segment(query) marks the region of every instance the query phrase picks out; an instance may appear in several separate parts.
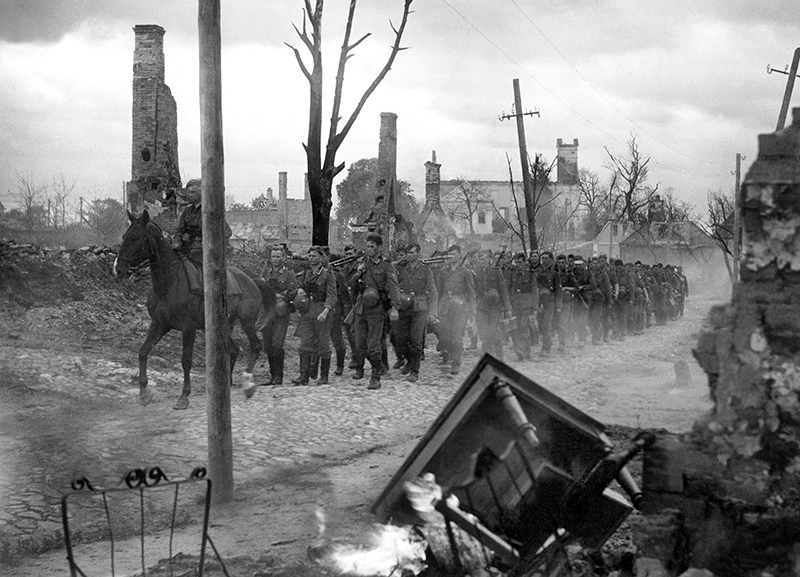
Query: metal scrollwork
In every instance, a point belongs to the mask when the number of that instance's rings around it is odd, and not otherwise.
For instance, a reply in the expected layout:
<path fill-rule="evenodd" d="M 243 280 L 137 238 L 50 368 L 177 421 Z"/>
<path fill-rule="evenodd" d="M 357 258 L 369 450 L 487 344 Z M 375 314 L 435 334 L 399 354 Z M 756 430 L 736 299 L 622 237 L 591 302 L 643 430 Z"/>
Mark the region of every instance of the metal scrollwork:
<path fill-rule="evenodd" d="M 170 481 L 159 467 L 153 467 L 146 469 L 135 469 L 126 474 L 123 480 L 130 489 L 144 486 L 152 487 L 162 481 Z"/>
<path fill-rule="evenodd" d="M 86 489 L 93 492 L 94 488 L 91 483 L 88 479 L 84 477 L 74 479 L 71 483 L 71 489 L 78 491 Z"/>
<path fill-rule="evenodd" d="M 207 476 L 207 471 L 205 467 L 195 467 L 188 478 L 190 479 L 194 479 L 198 480 L 203 479 Z"/>

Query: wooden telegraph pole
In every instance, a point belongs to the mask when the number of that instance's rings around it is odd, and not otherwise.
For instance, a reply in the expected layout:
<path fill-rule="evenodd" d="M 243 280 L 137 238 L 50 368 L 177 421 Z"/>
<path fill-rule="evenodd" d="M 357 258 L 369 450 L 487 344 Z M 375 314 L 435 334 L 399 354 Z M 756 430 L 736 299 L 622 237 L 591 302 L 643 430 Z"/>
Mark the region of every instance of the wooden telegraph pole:
<path fill-rule="evenodd" d="M 535 223 L 536 205 L 536 201 L 531 181 L 530 169 L 525 136 L 523 117 L 527 115 L 531 116 L 535 115 L 539 116 L 539 111 L 535 111 L 523 112 L 519 83 L 519 79 L 513 79 L 514 99 L 514 113 L 509 115 L 503 114 L 498 117 L 501 121 L 506 119 L 515 118 L 516 120 L 521 164 L 522 168 L 523 182 L 523 190 L 525 201 L 530 246 L 531 251 L 538 250 L 538 242 Z"/>
<path fill-rule="evenodd" d="M 223 132 L 222 128 L 220 0 L 199 0 L 198 26 L 199 30 L 201 155 L 204 288 L 208 435 L 208 467 L 212 485 L 212 501 L 219 504 L 233 499 L 233 473 L 230 386 L 229 329 L 227 313 L 225 237 Z"/>

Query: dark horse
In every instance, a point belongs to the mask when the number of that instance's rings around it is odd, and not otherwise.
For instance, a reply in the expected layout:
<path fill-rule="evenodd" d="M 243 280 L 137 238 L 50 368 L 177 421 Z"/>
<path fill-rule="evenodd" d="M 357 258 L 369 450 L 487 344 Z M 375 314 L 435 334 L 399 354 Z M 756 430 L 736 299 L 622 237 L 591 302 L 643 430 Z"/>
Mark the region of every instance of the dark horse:
<path fill-rule="evenodd" d="M 153 347 L 172 329 L 182 332 L 182 364 L 184 379 L 182 393 L 174 408 L 183 410 L 189 406 L 189 395 L 191 391 L 190 374 L 196 331 L 204 329 L 204 308 L 203 297 L 190 291 L 189 282 L 182 258 L 172 249 L 171 244 L 162 231 L 151 219 L 145 210 L 141 217 L 137 218 L 128 213 L 131 224 L 123 236 L 123 241 L 114 264 L 114 273 L 117 278 L 123 278 L 134 267 L 148 261 L 150 269 L 153 287 L 147 301 L 151 322 L 146 339 L 139 351 L 139 367 L 138 382 L 140 389 L 140 402 L 145 405 L 152 401 L 147 385 L 147 358 Z M 246 396 L 250 397 L 256 388 L 251 373 L 262 347 L 256 329 L 256 320 L 263 305 L 269 308 L 269 303 L 262 302 L 262 293 L 252 279 L 239 269 L 229 266 L 228 270 L 238 283 L 242 294 L 228 295 L 228 309 L 231 333 L 234 322 L 238 319 L 249 342 L 248 362 L 244 378 L 244 388 Z M 230 366 L 232 372 L 240 348 L 230 337 Z"/>

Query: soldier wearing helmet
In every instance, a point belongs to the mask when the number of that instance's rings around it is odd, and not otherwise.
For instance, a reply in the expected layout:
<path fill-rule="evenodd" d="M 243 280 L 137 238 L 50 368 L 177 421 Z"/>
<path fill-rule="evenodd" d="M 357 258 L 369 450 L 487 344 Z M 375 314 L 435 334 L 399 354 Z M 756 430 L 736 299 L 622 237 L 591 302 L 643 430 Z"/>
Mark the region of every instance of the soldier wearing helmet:
<path fill-rule="evenodd" d="M 530 359 L 531 347 L 534 342 L 537 333 L 538 293 L 535 276 L 530 268 L 524 252 L 518 252 L 513 259 L 513 269 L 508 272 L 508 290 L 513 313 L 516 318 L 516 326 L 512 334 L 512 338 L 517 357 L 520 361 Z"/>
<path fill-rule="evenodd" d="M 330 337 L 331 312 L 337 304 L 336 281 L 330 271 L 324 267 L 325 247 L 311 246 L 308 252 L 311 267 L 302 272 L 299 282 L 298 298 L 304 296 L 308 298 L 308 310 L 301 315 L 297 330 L 300 341 L 299 351 L 300 361 L 300 377 L 294 384 L 307 385 L 314 361 L 313 356 L 318 355 L 320 364 L 320 377 L 319 384 L 327 384 L 331 362 Z"/>
<path fill-rule="evenodd" d="M 260 276 L 274 294 L 276 299 L 275 305 L 272 310 L 268 311 L 265 319 L 260 319 L 259 325 L 262 326 L 262 336 L 270 367 L 270 385 L 282 385 L 283 379 L 284 359 L 285 355 L 284 344 L 289 322 L 289 304 L 295 297 L 297 290 L 297 280 L 294 272 L 285 265 L 285 251 L 281 245 L 274 245 L 270 251 L 270 262 L 261 272 Z"/>
<path fill-rule="evenodd" d="M 463 340 L 468 320 L 475 315 L 475 293 L 473 276 L 472 272 L 463 266 L 460 246 L 454 244 L 447 250 L 451 261 L 441 269 L 438 281 L 438 293 L 440 300 L 438 308 L 441 321 L 438 326 L 437 333 L 442 351 L 442 364 L 452 363 L 450 374 L 458 374 L 460 367 L 463 350 Z"/>
<path fill-rule="evenodd" d="M 407 360 L 401 370 L 402 374 L 408 374 L 407 380 L 415 383 L 418 379 L 421 359 L 423 350 L 425 333 L 428 320 L 434 321 L 437 317 L 438 295 L 432 272 L 428 266 L 419 261 L 420 245 L 415 243 L 409 246 L 406 254 L 407 264 L 400 269 L 398 280 L 400 295 L 399 320 L 396 324 L 395 340 L 398 350 L 398 355 Z"/>
<path fill-rule="evenodd" d="M 536 271 L 536 280 L 539 292 L 539 328 L 542 344 L 541 355 L 546 356 L 551 352 L 555 315 L 562 309 L 561 287 L 559 275 L 555 268 L 555 262 L 551 251 L 543 251 L 539 256 L 540 264 Z"/>
<path fill-rule="evenodd" d="M 494 355 L 499 359 L 503 360 L 503 335 L 501 331 L 501 315 L 509 318 L 513 315 L 505 281 L 502 272 L 497 268 L 491 268 L 492 254 L 489 249 L 478 252 L 475 270 L 475 292 L 477 304 L 476 311 L 476 326 L 483 350 Z"/>
<path fill-rule="evenodd" d="M 172 238 L 172 246 L 180 255 L 185 264 L 191 292 L 203 295 L 202 278 L 202 255 L 203 251 L 202 236 L 201 179 L 190 179 L 183 191 L 179 191 L 178 195 L 185 207 L 179 215 L 176 231 Z M 232 236 L 232 232 L 228 224 L 224 222 L 226 241 Z"/>
<path fill-rule="evenodd" d="M 381 385 L 380 378 L 382 371 L 382 349 L 387 309 L 392 320 L 397 320 L 398 316 L 397 308 L 400 295 L 394 266 L 382 256 L 383 241 L 381 236 L 373 233 L 367 236 L 364 262 L 358 265 L 357 270 L 351 279 L 353 294 L 357 296 L 354 307 L 354 321 L 357 367 L 353 378 L 358 380 L 364 377 L 364 363 L 367 358 L 373 368 L 368 389 L 379 389 Z"/>

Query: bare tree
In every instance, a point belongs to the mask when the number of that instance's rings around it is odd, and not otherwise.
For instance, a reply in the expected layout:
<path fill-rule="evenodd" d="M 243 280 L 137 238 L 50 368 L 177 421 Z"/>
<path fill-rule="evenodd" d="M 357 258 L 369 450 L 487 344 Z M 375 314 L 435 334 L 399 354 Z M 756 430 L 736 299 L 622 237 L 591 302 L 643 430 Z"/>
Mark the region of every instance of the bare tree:
<path fill-rule="evenodd" d="M 675 198 L 674 192 L 672 188 L 668 188 L 661 197 L 664 203 L 664 208 L 666 220 L 671 222 L 682 221 L 689 221 L 694 222 L 698 220 L 695 214 L 695 208 L 692 203 Z"/>
<path fill-rule="evenodd" d="M 526 238 L 526 230 L 525 223 L 526 217 L 522 217 L 525 211 L 524 197 L 522 204 L 517 195 L 510 156 L 506 153 L 509 175 L 509 179 L 510 187 L 517 225 L 515 226 L 512 219 L 505 216 L 497 207 L 492 200 L 492 205 L 495 211 L 495 215 L 500 219 L 507 229 L 511 231 L 520 241 L 523 250 L 527 255 Z"/>
<path fill-rule="evenodd" d="M 484 211 L 493 206 L 491 197 L 481 185 L 477 184 L 477 181 L 470 181 L 463 178 L 456 179 L 457 186 L 443 197 L 442 201 L 453 220 L 464 223 L 468 226 L 470 234 L 475 234 L 474 223 L 474 217 L 479 211 Z"/>
<path fill-rule="evenodd" d="M 585 240 L 593 240 L 602 229 L 603 225 L 609 218 L 609 189 L 601 185 L 598 174 L 587 169 L 580 169 L 579 174 L 579 206 L 585 211 L 582 225 Z"/>
<path fill-rule="evenodd" d="M 66 216 L 67 210 L 67 200 L 74 190 L 77 180 L 73 180 L 69 183 L 62 173 L 52 178 L 49 190 L 52 195 L 52 224 L 54 229 L 65 228 L 67 224 L 67 220 Z"/>
<path fill-rule="evenodd" d="M 400 25 L 396 28 L 392 25 L 395 38 L 385 65 L 362 95 L 343 127 L 339 129 L 341 103 L 346 63 L 353 56 L 352 51 L 372 34 L 367 33 L 354 42 L 350 41 L 357 0 L 351 0 L 338 64 L 328 137 L 326 142 L 324 160 L 322 153 L 323 72 L 322 63 L 322 21 L 324 0 L 317 0 L 313 8 L 310 0 L 304 0 L 305 7 L 302 30 L 294 29 L 310 53 L 312 62 L 310 69 L 304 62 L 298 49 L 287 43 L 294 53 L 300 69 L 308 81 L 310 93 L 308 138 L 304 146 L 306 154 L 309 192 L 312 204 L 312 243 L 316 245 L 328 245 L 333 179 L 344 169 L 345 163 L 336 164 L 335 155 L 349 132 L 367 100 L 387 74 L 399 52 L 404 49 L 400 44 L 410 11 L 412 0 L 404 0 L 404 7 Z"/>
<path fill-rule="evenodd" d="M 46 211 L 42 203 L 45 199 L 46 187 L 34 182 L 33 177 L 29 174 L 23 174 L 17 173 L 17 199 L 21 222 L 25 230 L 30 231 L 43 227 L 46 223 L 47 216 Z"/>
<path fill-rule="evenodd" d="M 609 190 L 614 198 L 613 202 L 612 211 L 616 212 L 618 206 L 620 211 L 616 215 L 632 222 L 637 222 L 641 209 L 647 206 L 651 198 L 655 195 L 659 185 L 651 186 L 647 183 L 649 172 L 650 157 L 644 158 L 639 149 L 635 135 L 628 142 L 627 157 L 617 156 L 611 153 L 608 148 L 605 149 L 610 159 L 609 169 L 612 173 L 612 183 Z"/>
<path fill-rule="evenodd" d="M 532 221 L 527 222 L 531 251 L 538 250 L 545 241 L 550 241 L 555 228 L 555 202 L 561 193 L 555 193 L 551 185 L 550 176 L 556 165 L 556 161 L 548 163 L 541 154 L 536 154 L 533 162 L 530 166 L 531 184 L 534 208 Z M 540 223 L 537 228 L 536 222 Z"/>
<path fill-rule="evenodd" d="M 733 266 L 733 261 L 735 257 L 733 253 L 734 223 L 734 203 L 732 197 L 720 191 L 713 192 L 709 191 L 707 197 L 707 223 L 700 222 L 696 223 L 717 243 L 722 252 L 725 264 L 731 283 L 735 282 Z"/>

